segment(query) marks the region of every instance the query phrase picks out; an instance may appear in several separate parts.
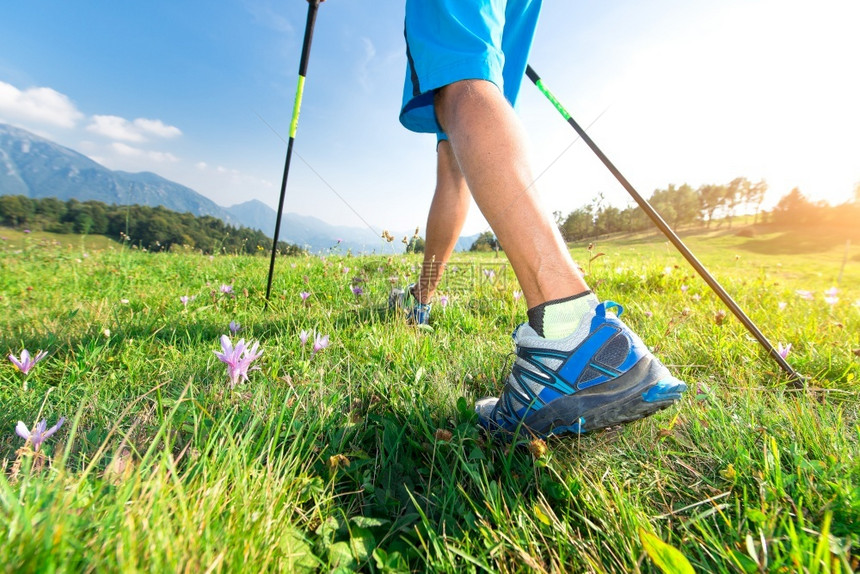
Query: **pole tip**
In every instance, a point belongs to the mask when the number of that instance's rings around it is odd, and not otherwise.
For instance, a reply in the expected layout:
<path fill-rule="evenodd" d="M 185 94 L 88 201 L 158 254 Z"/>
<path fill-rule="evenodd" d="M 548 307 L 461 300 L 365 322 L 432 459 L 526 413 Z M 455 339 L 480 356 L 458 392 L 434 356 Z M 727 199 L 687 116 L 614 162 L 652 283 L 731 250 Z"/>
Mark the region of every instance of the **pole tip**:
<path fill-rule="evenodd" d="M 799 390 L 806 389 L 808 381 L 808 377 L 801 375 L 794 370 L 790 375 L 787 382 L 787 386 L 792 389 Z"/>

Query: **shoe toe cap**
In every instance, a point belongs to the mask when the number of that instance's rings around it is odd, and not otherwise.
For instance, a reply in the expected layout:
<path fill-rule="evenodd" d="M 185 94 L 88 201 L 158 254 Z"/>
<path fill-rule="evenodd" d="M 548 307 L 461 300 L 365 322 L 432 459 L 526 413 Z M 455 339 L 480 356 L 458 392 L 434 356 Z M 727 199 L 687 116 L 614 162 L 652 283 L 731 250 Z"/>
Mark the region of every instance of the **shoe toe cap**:
<path fill-rule="evenodd" d="M 499 399 L 496 397 L 485 397 L 475 402 L 475 412 L 478 414 L 480 422 L 485 425 L 492 419 L 492 414 Z"/>

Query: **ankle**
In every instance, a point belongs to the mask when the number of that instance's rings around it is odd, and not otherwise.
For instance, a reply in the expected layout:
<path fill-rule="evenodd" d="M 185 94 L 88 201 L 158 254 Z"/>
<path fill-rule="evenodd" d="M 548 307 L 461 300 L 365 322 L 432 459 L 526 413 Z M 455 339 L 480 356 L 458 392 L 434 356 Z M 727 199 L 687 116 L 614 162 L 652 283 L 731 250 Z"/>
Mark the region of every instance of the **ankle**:
<path fill-rule="evenodd" d="M 531 308 L 528 311 L 529 324 L 539 336 L 549 339 L 563 338 L 573 333 L 579 326 L 585 316 L 597 306 L 599 300 L 590 290 L 573 296 L 549 301 Z"/>

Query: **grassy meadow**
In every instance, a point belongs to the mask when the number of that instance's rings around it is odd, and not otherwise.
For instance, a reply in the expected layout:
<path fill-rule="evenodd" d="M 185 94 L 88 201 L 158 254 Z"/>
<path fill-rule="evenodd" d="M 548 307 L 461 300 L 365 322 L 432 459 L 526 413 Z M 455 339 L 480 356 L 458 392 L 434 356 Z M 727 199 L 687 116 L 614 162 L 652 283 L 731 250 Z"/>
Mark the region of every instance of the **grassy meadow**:
<path fill-rule="evenodd" d="M 798 233 L 781 232 L 745 237 L 724 230 L 690 235 L 684 240 L 774 344 L 791 345 L 787 360 L 808 378 L 804 390 L 787 387 L 784 374 L 666 240 L 655 235 L 616 238 L 571 248 L 598 296 L 624 305 L 623 318 L 690 387 L 680 404 L 643 421 L 579 437 L 513 442 L 479 431 L 472 409 L 475 398 L 499 394 L 511 362 L 511 332 L 527 315 L 504 254 L 456 254 L 437 299 L 430 328 L 412 328 L 386 306 L 389 289 L 415 280 L 420 256 L 393 254 L 354 257 L 335 248 L 324 257 L 280 258 L 269 308 L 263 307 L 268 257 L 143 252 L 101 239 L 1 231 L 0 247 L 0 565 L 2 572 L 691 572 L 851 572 L 860 562 L 860 242 L 800 240 Z M 230 388 L 225 365 L 215 356 L 233 321 L 233 340 L 258 341 L 263 353 L 245 380 Z M 66 423 L 36 451 L 15 432 L 17 422 L 55 424 L 61 416 Z M 49 353 L 25 377 L 6 357 L 24 350 Z M 330 344 L 312 347 L 325 334 Z"/>

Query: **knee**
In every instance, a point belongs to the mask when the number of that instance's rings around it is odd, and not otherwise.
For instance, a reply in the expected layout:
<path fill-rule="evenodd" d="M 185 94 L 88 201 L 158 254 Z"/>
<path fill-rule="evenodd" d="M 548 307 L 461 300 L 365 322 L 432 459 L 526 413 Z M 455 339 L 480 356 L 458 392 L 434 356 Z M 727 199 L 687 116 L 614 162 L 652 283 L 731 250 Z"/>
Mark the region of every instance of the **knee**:
<path fill-rule="evenodd" d="M 493 93 L 500 94 L 498 88 L 490 81 L 478 79 L 466 79 L 449 84 L 437 90 L 434 97 L 434 109 L 438 121 L 443 130 L 447 132 L 447 127 L 457 116 L 463 105 L 473 100 L 480 100 L 492 97 Z"/>

